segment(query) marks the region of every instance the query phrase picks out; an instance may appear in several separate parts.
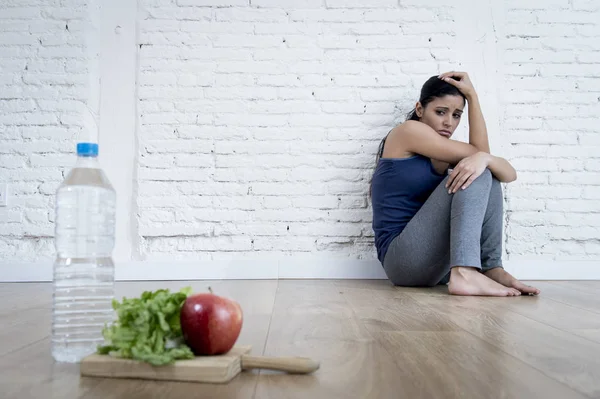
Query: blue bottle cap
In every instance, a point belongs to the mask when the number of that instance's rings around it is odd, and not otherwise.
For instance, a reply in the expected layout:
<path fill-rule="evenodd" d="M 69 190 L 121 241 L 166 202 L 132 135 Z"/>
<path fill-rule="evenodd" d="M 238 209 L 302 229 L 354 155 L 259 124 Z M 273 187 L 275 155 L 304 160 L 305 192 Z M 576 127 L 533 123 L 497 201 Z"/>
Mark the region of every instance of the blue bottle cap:
<path fill-rule="evenodd" d="M 98 155 L 98 144 L 94 143 L 78 143 L 77 146 L 77 154 L 78 156 L 89 157 L 97 157 Z"/>

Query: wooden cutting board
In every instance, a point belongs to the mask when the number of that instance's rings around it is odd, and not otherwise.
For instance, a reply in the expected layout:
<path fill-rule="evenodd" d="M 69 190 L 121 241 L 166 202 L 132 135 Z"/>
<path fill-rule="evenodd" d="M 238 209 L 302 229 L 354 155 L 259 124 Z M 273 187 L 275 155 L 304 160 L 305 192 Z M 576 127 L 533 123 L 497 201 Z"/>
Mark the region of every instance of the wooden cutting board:
<path fill-rule="evenodd" d="M 220 383 L 228 382 L 243 370 L 260 368 L 302 374 L 311 373 L 319 368 L 319 363 L 307 358 L 297 357 L 279 358 L 273 357 L 251 356 L 247 354 L 251 351 L 251 346 L 236 346 L 226 354 L 215 356 L 198 356 L 193 359 L 177 361 L 173 364 L 165 366 L 153 366 L 147 363 L 129 359 L 123 359 L 105 355 L 93 354 L 83 359 L 80 365 L 80 375 L 87 376 L 118 378 L 135 378 L 142 379 Z"/>

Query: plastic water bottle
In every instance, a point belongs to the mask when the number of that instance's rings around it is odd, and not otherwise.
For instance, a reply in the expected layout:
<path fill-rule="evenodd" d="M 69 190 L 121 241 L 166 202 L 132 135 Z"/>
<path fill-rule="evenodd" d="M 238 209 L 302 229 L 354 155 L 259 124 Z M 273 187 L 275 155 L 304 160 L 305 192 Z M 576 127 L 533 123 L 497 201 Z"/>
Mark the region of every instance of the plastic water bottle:
<path fill-rule="evenodd" d="M 112 252 L 114 247 L 115 227 L 116 193 L 99 164 L 98 159 L 98 145 L 94 143 L 77 143 L 77 162 L 57 191 L 56 196 L 55 235 L 56 259 L 54 264 L 53 283 L 52 355 L 56 361 L 73 363 L 96 351 L 98 345 L 104 342 L 101 332 L 105 324 L 113 320 L 112 300 L 114 296 L 114 265 L 112 259 Z"/>

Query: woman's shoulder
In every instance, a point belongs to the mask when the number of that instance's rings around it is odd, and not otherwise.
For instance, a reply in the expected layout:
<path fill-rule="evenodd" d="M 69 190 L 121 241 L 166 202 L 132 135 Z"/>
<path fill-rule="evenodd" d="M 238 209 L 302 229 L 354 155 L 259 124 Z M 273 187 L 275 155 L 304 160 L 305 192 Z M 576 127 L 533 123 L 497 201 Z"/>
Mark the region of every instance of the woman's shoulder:
<path fill-rule="evenodd" d="M 411 158 L 419 154 L 417 154 L 406 150 L 405 146 L 406 135 L 416 133 L 426 125 L 421 122 L 412 120 L 408 120 L 403 122 L 392 129 L 388 135 L 386 141 L 383 156 L 389 158 Z"/>
<path fill-rule="evenodd" d="M 427 127 L 429 126 L 424 123 L 419 121 L 413 120 L 408 120 L 399 124 L 390 131 L 397 135 L 400 134 L 407 132 L 412 132 L 416 130 L 418 131 L 421 130 L 429 128 Z"/>

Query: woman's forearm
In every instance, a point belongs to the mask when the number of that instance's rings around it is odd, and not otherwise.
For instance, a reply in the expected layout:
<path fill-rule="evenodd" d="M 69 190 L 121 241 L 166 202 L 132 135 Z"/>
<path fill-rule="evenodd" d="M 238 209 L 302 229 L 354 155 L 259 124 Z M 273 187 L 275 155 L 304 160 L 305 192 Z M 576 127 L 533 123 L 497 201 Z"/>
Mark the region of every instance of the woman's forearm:
<path fill-rule="evenodd" d="M 515 170 L 509 162 L 503 158 L 494 156 L 489 154 L 487 165 L 488 163 L 488 168 L 497 179 L 502 182 L 507 183 L 517 180 L 517 174 Z"/>
<path fill-rule="evenodd" d="M 474 146 L 479 150 L 490 154 L 490 151 L 487 130 L 485 121 L 482 113 L 481 108 L 477 94 L 473 93 L 467 97 L 469 118 L 469 143 Z"/>

